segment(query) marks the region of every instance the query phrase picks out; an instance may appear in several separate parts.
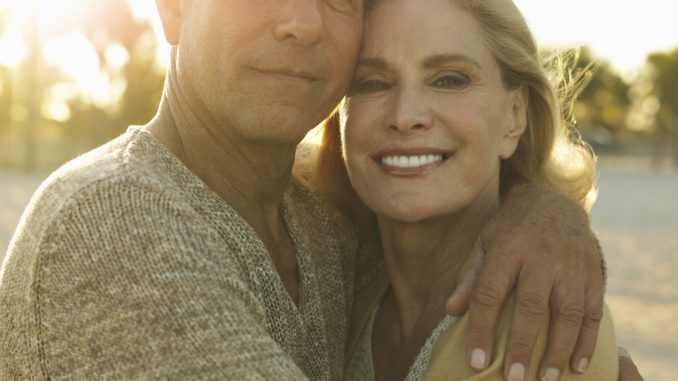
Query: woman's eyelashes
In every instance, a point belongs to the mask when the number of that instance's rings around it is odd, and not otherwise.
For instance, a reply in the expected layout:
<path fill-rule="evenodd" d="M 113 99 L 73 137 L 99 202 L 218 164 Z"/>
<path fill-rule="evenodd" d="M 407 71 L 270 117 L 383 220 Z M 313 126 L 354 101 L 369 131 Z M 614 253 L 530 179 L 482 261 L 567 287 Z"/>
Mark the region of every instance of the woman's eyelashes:
<path fill-rule="evenodd" d="M 425 84 L 439 90 L 461 91 L 467 88 L 474 83 L 471 77 L 461 72 L 447 72 L 435 75 L 424 81 Z M 399 85 L 398 82 L 381 77 L 377 78 L 370 76 L 368 77 L 358 77 L 353 83 L 350 90 L 350 94 L 354 95 L 359 94 L 371 94 L 389 90 Z"/>
<path fill-rule="evenodd" d="M 431 82 L 432 86 L 440 89 L 449 90 L 460 90 L 465 88 L 471 85 L 471 79 L 464 74 L 460 73 L 446 73 L 446 74 L 434 77 L 434 78 Z"/>
<path fill-rule="evenodd" d="M 392 85 L 391 82 L 381 79 L 373 79 L 366 79 L 357 81 L 351 88 L 351 93 L 358 94 L 368 94 L 383 91 L 390 89 Z"/>
<path fill-rule="evenodd" d="M 358 3 L 359 5 L 359 0 L 326 0 L 329 4 L 331 8 L 341 13 L 352 14 L 356 12 L 359 8 Z"/>

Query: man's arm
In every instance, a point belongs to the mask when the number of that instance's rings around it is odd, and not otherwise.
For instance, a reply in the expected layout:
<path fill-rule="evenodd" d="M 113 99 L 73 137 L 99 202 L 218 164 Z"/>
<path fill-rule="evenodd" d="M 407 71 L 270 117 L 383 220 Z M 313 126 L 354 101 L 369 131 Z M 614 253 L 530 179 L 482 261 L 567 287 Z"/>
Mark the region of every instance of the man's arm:
<path fill-rule="evenodd" d="M 455 380 L 468 379 L 490 381 L 506 380 L 506 375 L 504 371 L 504 359 L 515 302 L 515 292 L 512 292 L 502 307 L 495 336 L 495 354 L 488 367 L 480 372 L 471 368 L 465 360 L 465 340 L 469 322 L 469 314 L 455 320 L 454 324 L 438 337 L 432 350 L 428 369 L 422 381 L 441 380 L 449 379 L 450 375 L 456 375 Z M 583 375 L 575 375 L 567 368 L 559 375 L 562 380 L 596 381 L 616 379 L 618 369 L 615 333 L 609 309 L 605 308 L 597 341 L 597 348 L 593 356 L 588 371 Z M 526 375 L 528 380 L 545 380 L 538 374 L 541 357 L 548 343 L 548 329 L 542 329 L 538 335 Z M 551 325 L 548 312 L 541 324 L 547 327 Z M 554 380 L 547 377 L 546 380 Z"/>
<path fill-rule="evenodd" d="M 493 338 L 500 309 L 507 294 L 515 287 L 517 292 L 516 305 L 504 364 L 506 376 L 528 374 L 527 366 L 544 317 L 550 308 L 551 316 L 547 348 L 542 359 L 539 375 L 543 377 L 549 369 L 558 371 L 561 375 L 568 363 L 575 373 L 584 373 L 595 348 L 600 321 L 602 317 L 604 280 L 602 268 L 603 264 L 596 240 L 590 229 L 588 216 L 582 208 L 559 193 L 524 184 L 513 189 L 504 201 L 499 211 L 485 226 L 478 243 L 476 253 L 466 264 L 465 269 L 476 269 L 478 275 L 468 275 L 465 281 L 448 303 L 448 312 L 453 315 L 462 315 L 469 300 L 470 325 L 467 338 L 468 360 L 475 369 L 484 369 L 492 358 Z"/>

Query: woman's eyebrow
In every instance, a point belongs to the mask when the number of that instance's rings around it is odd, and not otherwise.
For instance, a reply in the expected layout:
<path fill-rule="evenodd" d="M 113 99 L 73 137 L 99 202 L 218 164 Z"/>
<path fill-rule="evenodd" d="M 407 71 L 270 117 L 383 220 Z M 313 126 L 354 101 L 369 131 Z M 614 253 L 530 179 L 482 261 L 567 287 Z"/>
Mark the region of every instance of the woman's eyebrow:
<path fill-rule="evenodd" d="M 360 58 L 357 63 L 357 66 L 361 66 L 368 67 L 376 69 L 381 69 L 383 70 L 388 68 L 388 65 L 384 59 L 380 58 L 371 58 L 367 57 L 369 58 Z"/>
<path fill-rule="evenodd" d="M 450 53 L 448 54 L 438 54 L 431 56 L 424 61 L 423 66 L 425 69 L 435 68 L 449 63 L 462 61 L 470 63 L 480 69 L 484 67 L 474 59 L 468 56 L 461 54 L 456 54 Z"/>
<path fill-rule="evenodd" d="M 447 64 L 460 61 L 469 63 L 481 70 L 483 67 L 478 61 L 468 56 L 461 54 L 448 53 L 446 54 L 437 54 L 429 57 L 423 62 L 423 67 L 427 69 L 434 68 Z M 368 67 L 370 68 L 383 70 L 388 69 L 389 65 L 383 58 L 373 57 L 366 57 L 358 59 L 357 66 Z"/>

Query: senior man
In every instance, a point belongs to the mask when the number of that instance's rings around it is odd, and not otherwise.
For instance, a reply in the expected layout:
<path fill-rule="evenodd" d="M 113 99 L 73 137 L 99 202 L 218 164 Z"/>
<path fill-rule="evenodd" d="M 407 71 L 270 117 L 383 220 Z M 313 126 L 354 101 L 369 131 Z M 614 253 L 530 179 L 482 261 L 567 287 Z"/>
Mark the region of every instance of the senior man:
<path fill-rule="evenodd" d="M 166 39 L 172 46 L 165 91 L 156 117 L 144 127 L 131 127 L 124 135 L 60 168 L 42 185 L 29 205 L 11 243 L 0 278 L 0 379 L 293 379 L 331 380 L 341 379 L 359 239 L 353 224 L 313 196 L 292 174 L 296 147 L 308 131 L 330 113 L 348 88 L 361 39 L 363 5 L 361 0 L 156 0 Z M 514 361 L 526 361 L 538 330 L 529 324 L 550 301 L 554 309 L 553 342 L 544 357 L 545 366 L 564 366 L 570 359 L 575 366 L 592 354 L 602 300 L 601 262 L 584 213 L 564 199 L 544 191 L 526 188 L 524 194 L 513 194 L 484 234 L 487 253 L 478 288 L 469 346 L 491 352 L 494 323 L 502 301 L 520 268 L 519 288 L 527 303 L 518 309 L 509 354 Z M 467 284 L 452 303 L 460 312 L 470 292 Z M 587 283 L 587 295 L 566 295 L 579 281 Z M 564 216 L 553 224 L 541 223 L 559 214 Z M 569 231 L 562 248 L 552 244 L 564 237 Z"/>

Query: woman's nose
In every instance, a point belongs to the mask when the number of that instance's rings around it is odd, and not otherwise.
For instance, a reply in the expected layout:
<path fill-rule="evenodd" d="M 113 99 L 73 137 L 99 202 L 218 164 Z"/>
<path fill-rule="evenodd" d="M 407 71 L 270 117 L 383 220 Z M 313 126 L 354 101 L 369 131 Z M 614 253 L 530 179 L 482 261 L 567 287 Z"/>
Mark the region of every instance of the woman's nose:
<path fill-rule="evenodd" d="M 392 130 L 402 133 L 411 133 L 415 131 L 428 129 L 432 126 L 433 120 L 433 116 L 426 106 L 426 103 L 422 96 L 412 89 L 403 89 L 395 95 L 392 107 L 386 119 L 386 127 Z"/>

